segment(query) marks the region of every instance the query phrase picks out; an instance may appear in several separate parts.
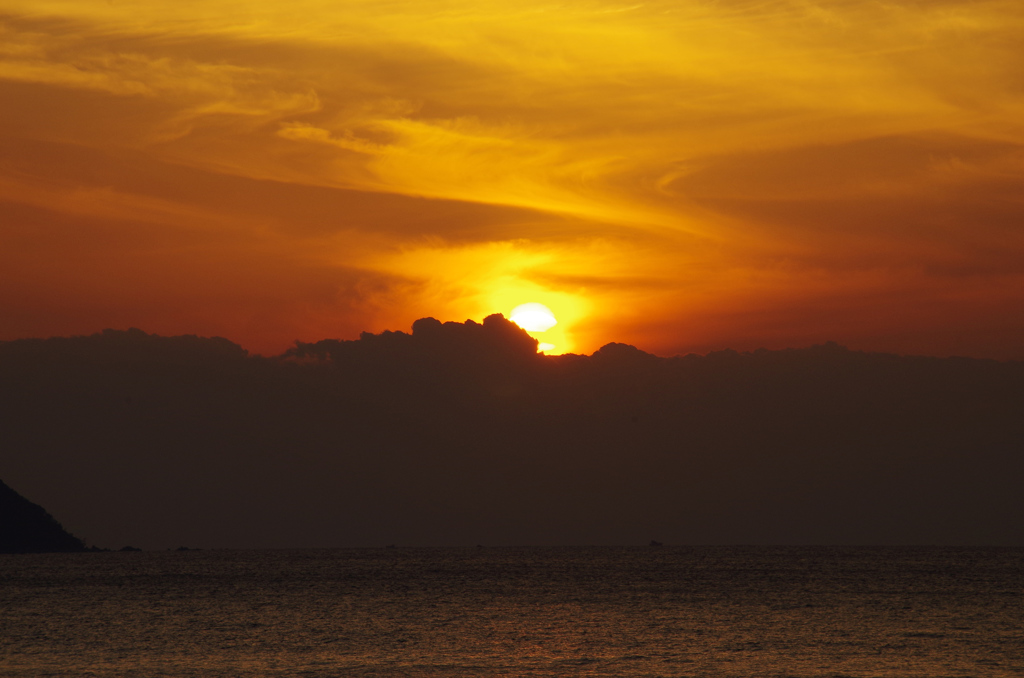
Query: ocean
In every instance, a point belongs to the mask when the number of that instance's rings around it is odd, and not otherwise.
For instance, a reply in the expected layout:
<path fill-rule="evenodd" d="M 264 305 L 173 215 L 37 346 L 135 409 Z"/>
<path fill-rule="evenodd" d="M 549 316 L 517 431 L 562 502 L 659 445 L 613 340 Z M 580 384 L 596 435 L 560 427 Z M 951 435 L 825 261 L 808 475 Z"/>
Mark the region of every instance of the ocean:
<path fill-rule="evenodd" d="M 0 556 L 0 676 L 117 676 L 406 676 L 413 677 L 518 676 L 900 677 L 904 676 L 1024 676 L 1024 549 L 808 547 L 661 547 L 621 548 L 395 548 L 315 550 L 123 552 Z"/>

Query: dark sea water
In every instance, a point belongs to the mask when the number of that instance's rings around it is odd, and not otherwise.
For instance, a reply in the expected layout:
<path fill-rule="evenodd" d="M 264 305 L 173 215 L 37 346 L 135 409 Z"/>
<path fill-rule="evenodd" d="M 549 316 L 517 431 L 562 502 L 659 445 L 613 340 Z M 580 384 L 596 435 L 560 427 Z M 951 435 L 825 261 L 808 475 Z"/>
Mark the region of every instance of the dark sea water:
<path fill-rule="evenodd" d="M 210 551 L 0 556 L 0 675 L 5 676 L 856 676 L 1024 676 L 1024 550 L 921 548 L 594 548 L 349 549 L 294 551 Z"/>

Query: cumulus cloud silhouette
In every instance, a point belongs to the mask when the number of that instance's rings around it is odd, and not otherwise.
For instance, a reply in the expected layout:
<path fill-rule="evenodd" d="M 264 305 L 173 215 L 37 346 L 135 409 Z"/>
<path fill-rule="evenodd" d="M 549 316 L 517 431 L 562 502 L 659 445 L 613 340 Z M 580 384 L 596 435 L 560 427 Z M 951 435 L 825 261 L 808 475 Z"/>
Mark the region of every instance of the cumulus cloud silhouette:
<path fill-rule="evenodd" d="M 779 351 L 719 352 L 662 359 L 625 344 L 608 344 L 590 356 L 537 354 L 535 339 L 498 314 L 477 323 L 418 319 L 410 332 L 363 333 L 359 340 L 300 343 L 279 358 L 252 357 L 227 340 L 152 335 L 133 329 L 80 337 L 0 342 L 0 403 L 6 440 L 0 477 L 31 495 L 96 545 L 267 547 L 402 544 L 531 544 L 646 543 L 653 534 L 666 543 L 1022 544 L 1024 505 L 1016 481 L 1023 471 L 1024 363 L 916 357 L 854 352 L 834 344 Z"/>

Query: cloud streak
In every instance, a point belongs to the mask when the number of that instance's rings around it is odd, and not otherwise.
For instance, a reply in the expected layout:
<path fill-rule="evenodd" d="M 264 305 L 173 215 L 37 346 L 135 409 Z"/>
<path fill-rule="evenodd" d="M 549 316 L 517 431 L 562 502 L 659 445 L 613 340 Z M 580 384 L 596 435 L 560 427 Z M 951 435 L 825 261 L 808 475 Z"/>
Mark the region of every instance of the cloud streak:
<path fill-rule="evenodd" d="M 563 306 L 582 352 L 615 338 L 663 351 L 838 339 L 865 348 L 1020 357 L 1016 328 L 1006 328 L 1004 312 L 1024 302 L 1020 273 L 1024 170 L 1024 70 L 1017 47 L 1024 39 L 1024 9 L 1007 0 L 882 3 L 781 0 L 770 2 L 525 3 L 512 9 L 490 2 L 372 3 L 148 3 L 143 7 L 41 0 L 6 4 L 0 55 L 0 93 L 10 104 L 0 115 L 0 133 L 7 144 L 49 143 L 103 152 L 102 164 L 63 178 L 80 197 L 58 208 L 87 222 L 121 210 L 157 228 L 169 228 L 164 217 L 138 213 L 144 203 L 184 223 L 215 208 L 225 234 L 248 218 L 255 233 L 270 228 L 283 251 L 404 282 L 369 314 L 370 331 L 404 325 L 425 314 L 480 318 L 529 300 Z M 22 172 L 29 159 L 12 154 L 0 168 L 7 204 L 38 204 L 51 171 Z M 215 188 L 176 190 L 173 178 L 196 171 L 248 186 L 247 208 L 227 208 Z M 164 179 L 148 183 L 133 181 L 123 153 L 140 154 Z M 857 333 L 833 323 L 814 324 L 824 305 L 850 314 Z M 770 311 L 785 328 L 769 333 L 748 318 Z M 936 309 L 927 322 L 895 321 L 922 304 Z M 294 221 L 277 208 L 287 198 L 300 208 Z M 53 173 L 67 175 L 57 151 L 49 161 Z M 0 327 L 7 339 L 25 334 L 26 327 Z M 95 173 L 115 180 L 97 187 Z"/>

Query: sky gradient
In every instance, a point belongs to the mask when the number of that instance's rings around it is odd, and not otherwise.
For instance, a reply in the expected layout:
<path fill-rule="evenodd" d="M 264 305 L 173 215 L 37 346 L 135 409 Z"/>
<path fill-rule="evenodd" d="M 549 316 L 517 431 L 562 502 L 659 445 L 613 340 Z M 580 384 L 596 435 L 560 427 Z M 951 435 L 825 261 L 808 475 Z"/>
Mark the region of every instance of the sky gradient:
<path fill-rule="evenodd" d="M 1024 6 L 1015 0 L 843 1 L 521 2 L 325 2 L 0 0 L 0 339 L 91 333 L 109 327 L 227 337 L 254 352 L 277 355 L 294 342 L 409 328 L 416 318 L 480 319 L 530 301 L 549 305 L 560 323 L 540 338 L 565 351 L 588 353 L 613 340 L 662 355 L 733 348 L 804 346 L 831 340 L 862 350 L 1024 359 Z"/>

